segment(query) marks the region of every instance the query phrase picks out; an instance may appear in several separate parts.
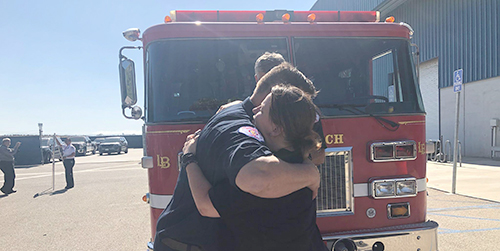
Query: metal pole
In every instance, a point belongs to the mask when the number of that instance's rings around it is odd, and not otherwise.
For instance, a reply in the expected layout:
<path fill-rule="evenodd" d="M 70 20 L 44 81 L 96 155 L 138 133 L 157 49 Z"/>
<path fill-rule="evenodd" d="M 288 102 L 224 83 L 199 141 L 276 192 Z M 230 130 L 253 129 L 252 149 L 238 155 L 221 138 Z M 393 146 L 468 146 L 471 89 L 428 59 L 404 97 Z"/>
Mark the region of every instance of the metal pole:
<path fill-rule="evenodd" d="M 41 164 L 43 165 L 44 163 L 44 159 L 42 145 L 42 139 L 43 127 L 43 123 L 38 123 L 39 131 L 39 142 L 41 154 Z"/>
<path fill-rule="evenodd" d="M 459 117 L 460 97 L 460 92 L 457 92 L 456 99 L 456 111 L 455 115 L 456 119 L 455 128 L 454 148 L 453 157 L 453 169 L 452 188 L 452 193 L 455 194 L 456 192 L 456 186 L 457 166 L 458 144 L 458 140 L 459 122 Z"/>
<path fill-rule="evenodd" d="M 52 152 L 52 191 L 54 191 L 55 187 L 55 157 L 54 153 L 56 148 L 55 148 L 57 143 L 56 140 L 57 140 L 55 132 L 53 137 Z"/>

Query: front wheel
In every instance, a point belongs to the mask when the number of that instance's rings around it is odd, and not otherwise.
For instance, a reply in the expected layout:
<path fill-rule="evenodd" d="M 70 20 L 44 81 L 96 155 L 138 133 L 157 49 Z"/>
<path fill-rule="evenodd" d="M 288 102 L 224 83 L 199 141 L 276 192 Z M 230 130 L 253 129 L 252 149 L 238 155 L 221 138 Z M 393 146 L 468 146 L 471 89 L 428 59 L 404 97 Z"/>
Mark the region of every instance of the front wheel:
<path fill-rule="evenodd" d="M 125 149 L 124 153 L 128 153 L 128 148 L 126 148 L 126 151 Z"/>

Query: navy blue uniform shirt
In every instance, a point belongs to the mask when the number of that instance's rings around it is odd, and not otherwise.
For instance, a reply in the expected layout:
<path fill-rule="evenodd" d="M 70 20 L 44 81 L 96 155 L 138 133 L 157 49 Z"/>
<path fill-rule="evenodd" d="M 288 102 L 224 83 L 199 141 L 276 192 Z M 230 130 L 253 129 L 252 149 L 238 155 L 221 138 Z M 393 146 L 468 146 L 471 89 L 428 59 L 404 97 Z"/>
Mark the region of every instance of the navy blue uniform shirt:
<path fill-rule="evenodd" d="M 212 202 L 229 229 L 234 234 L 235 251 L 277 251 L 281 250 L 294 251 L 327 251 L 316 223 L 316 200 L 312 200 L 312 191 L 307 187 L 280 198 L 272 199 L 260 198 L 233 187 L 227 182 L 222 182 L 210 189 L 209 194 Z M 282 148 L 275 156 L 289 163 L 303 163 L 301 152 L 291 152 Z"/>
<path fill-rule="evenodd" d="M 252 110 L 254 106 L 247 97 L 242 103 L 225 109 L 212 117 L 201 132 L 197 145 L 196 155 L 201 169 L 205 176 L 213 186 L 221 182 L 227 182 L 235 187 L 235 177 L 242 167 L 258 157 L 272 155 L 271 151 L 256 137 L 252 137 L 240 132 L 242 128 L 255 128 L 252 123 L 253 115 Z M 230 244 L 226 240 L 231 239 L 231 234 L 220 219 L 210 218 L 201 216 L 197 210 L 189 186 L 186 170 L 182 169 L 179 175 L 172 199 L 167 207 L 158 218 L 155 240 L 155 251 L 163 250 L 161 240 L 167 237 L 185 243 L 201 246 L 205 251 L 220 250 L 233 250 L 227 246 L 219 246 L 223 244 Z"/>

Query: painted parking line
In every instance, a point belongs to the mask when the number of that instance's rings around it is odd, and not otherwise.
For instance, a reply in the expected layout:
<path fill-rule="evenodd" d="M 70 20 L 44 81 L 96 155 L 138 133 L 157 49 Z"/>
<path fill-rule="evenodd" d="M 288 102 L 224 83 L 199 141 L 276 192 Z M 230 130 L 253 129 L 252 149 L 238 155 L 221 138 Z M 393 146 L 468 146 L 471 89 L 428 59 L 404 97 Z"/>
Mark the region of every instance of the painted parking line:
<path fill-rule="evenodd" d="M 433 213 L 429 213 L 429 215 L 436 215 L 440 216 L 451 217 L 465 219 L 479 220 L 490 221 L 495 221 L 500 222 L 500 219 L 496 219 L 482 218 L 477 217 L 461 216 L 447 214 Z"/>
<path fill-rule="evenodd" d="M 428 209 L 427 212 L 431 212 L 446 211 L 466 210 L 471 209 L 476 209 L 495 208 L 500 208 L 500 203 L 496 204 L 489 204 L 485 205 L 469 206 L 458 207 L 442 208 L 438 208 Z"/>
<path fill-rule="evenodd" d="M 84 173 L 88 172 L 105 171 L 113 171 L 132 170 L 136 170 L 145 171 L 141 168 L 137 168 L 137 165 L 134 164 L 127 167 L 123 166 L 124 165 L 119 166 L 115 166 L 103 167 L 96 168 L 83 170 L 73 170 L 73 173 Z M 26 174 L 22 175 L 28 177 L 16 177 L 16 181 L 21 180 L 25 180 L 41 178 L 49 177 L 53 176 L 52 175 L 51 171 L 50 173 L 42 174 L 37 175 L 39 174 L 32 175 Z M 55 171 L 55 176 L 59 175 L 63 175 L 66 173 L 63 171 Z"/>
<path fill-rule="evenodd" d="M 491 231 L 500 230 L 500 226 L 499 228 L 495 228 L 479 229 L 462 230 L 446 229 L 440 227 L 438 231 L 438 234 L 445 234 L 462 233 L 476 232 Z M 442 230 L 444 231 L 441 231 Z"/>

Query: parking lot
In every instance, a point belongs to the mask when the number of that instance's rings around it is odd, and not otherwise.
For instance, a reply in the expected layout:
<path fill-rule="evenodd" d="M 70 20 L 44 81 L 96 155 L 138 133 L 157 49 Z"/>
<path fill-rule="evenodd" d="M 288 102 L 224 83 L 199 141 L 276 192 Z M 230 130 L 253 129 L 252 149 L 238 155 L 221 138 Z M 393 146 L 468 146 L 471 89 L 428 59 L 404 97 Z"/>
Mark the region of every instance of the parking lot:
<path fill-rule="evenodd" d="M 149 205 L 140 200 L 148 190 L 147 179 L 147 171 L 141 168 L 139 162 L 143 149 L 130 149 L 128 154 L 92 155 L 77 157 L 74 170 L 75 188 L 65 191 L 64 170 L 61 161 L 55 164 L 55 190 L 46 190 L 52 187 L 52 164 L 16 167 L 16 185 L 17 193 L 7 196 L 0 195 L 0 250 L 146 250 L 146 244 L 150 237 Z M 497 250 L 496 237 L 500 236 L 500 209 L 498 183 L 494 181 L 500 178 L 500 167 L 492 165 L 499 162 L 484 163 L 465 163 L 458 171 L 457 194 L 450 194 L 451 184 L 451 164 L 428 163 L 428 218 L 439 223 L 438 238 L 439 250 L 444 251 L 469 250 Z"/>
<path fill-rule="evenodd" d="M 68 190 L 64 190 L 65 184 L 63 163 L 58 161 L 55 166 L 55 191 L 51 190 L 41 193 L 52 186 L 52 164 L 16 168 L 16 187 L 17 193 L 6 196 L 0 195 L 0 250 L 146 250 L 146 244 L 150 237 L 149 205 L 143 202 L 141 198 L 147 191 L 147 171 L 141 168 L 139 162 L 142 155 L 142 149 L 130 149 L 129 154 L 91 155 L 76 158 L 76 164 L 74 168 L 75 188 Z M 2 181 L 4 177 L 0 174 Z"/>

